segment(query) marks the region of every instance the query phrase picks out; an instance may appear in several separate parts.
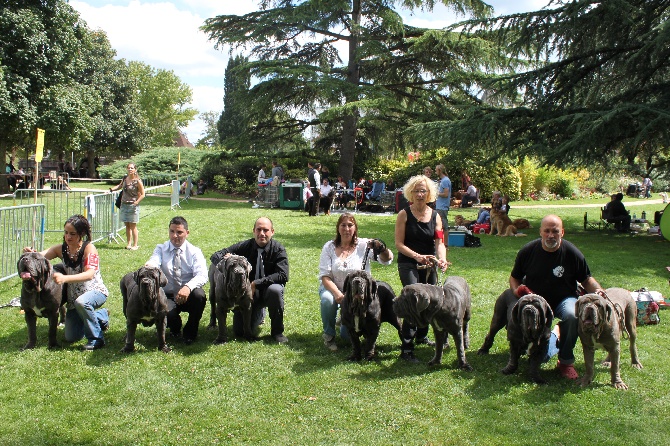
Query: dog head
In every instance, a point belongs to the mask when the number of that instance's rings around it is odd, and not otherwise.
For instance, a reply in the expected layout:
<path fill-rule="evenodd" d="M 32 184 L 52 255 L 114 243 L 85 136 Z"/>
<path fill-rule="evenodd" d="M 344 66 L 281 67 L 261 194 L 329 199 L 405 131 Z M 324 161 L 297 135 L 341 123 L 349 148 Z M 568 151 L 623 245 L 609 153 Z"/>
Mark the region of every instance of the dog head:
<path fill-rule="evenodd" d="M 149 300 L 157 296 L 160 288 L 166 286 L 168 282 L 167 278 L 160 268 L 155 267 L 143 266 L 133 273 L 134 280 L 139 288 L 140 295 L 145 300 Z"/>
<path fill-rule="evenodd" d="M 444 289 L 438 286 L 425 284 L 414 284 L 405 286 L 402 290 L 399 296 L 394 299 L 393 304 L 393 309 L 397 316 L 408 320 L 413 325 L 420 327 L 424 327 L 428 326 L 442 306 L 444 299 Z"/>
<path fill-rule="evenodd" d="M 466 222 L 463 216 L 459 214 L 460 215 L 456 215 L 454 221 L 455 222 L 455 226 L 465 226 L 465 222 Z"/>
<path fill-rule="evenodd" d="M 527 294 L 520 298 L 515 305 L 512 311 L 512 320 L 519 328 L 523 335 L 524 341 L 530 342 L 539 340 L 546 331 L 550 330 L 553 319 L 553 313 L 550 307 L 544 298 L 536 294 Z"/>
<path fill-rule="evenodd" d="M 44 288 L 47 281 L 52 276 L 52 267 L 50 262 L 41 254 L 37 252 L 28 252 L 22 254 L 17 263 L 17 270 L 19 275 L 23 282 L 23 286 L 29 291 L 35 291 L 39 293 Z"/>
<path fill-rule="evenodd" d="M 578 298 L 575 309 L 578 319 L 578 323 L 583 333 L 595 334 L 598 337 L 606 325 L 611 324 L 614 316 L 614 308 L 606 299 L 596 294 L 586 294 Z"/>
<path fill-rule="evenodd" d="M 249 286 L 249 278 L 252 268 L 246 257 L 237 255 L 230 255 L 218 263 L 216 267 L 221 274 L 222 283 L 218 285 L 229 292 L 232 292 L 246 290 Z"/>
<path fill-rule="evenodd" d="M 343 289 L 343 293 L 348 300 L 351 310 L 355 314 L 364 315 L 372 300 L 376 298 L 377 290 L 377 284 L 365 270 L 350 272 L 345 279 Z"/>

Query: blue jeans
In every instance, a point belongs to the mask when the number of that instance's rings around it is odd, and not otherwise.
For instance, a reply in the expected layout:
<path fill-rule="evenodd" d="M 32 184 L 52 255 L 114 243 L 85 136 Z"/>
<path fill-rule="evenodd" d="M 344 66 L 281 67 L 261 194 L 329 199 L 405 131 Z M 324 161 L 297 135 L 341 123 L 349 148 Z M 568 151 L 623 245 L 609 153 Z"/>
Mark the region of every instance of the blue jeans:
<path fill-rule="evenodd" d="M 104 343 L 104 339 L 102 327 L 109 326 L 109 313 L 107 309 L 98 309 L 106 302 L 107 296 L 96 290 L 91 290 L 79 296 L 74 303 L 74 309 L 68 309 L 66 313 L 65 328 L 65 339 L 69 342 L 75 342 L 81 339 L 85 336 L 90 344 Z"/>
<path fill-rule="evenodd" d="M 336 320 L 339 304 L 337 304 L 331 292 L 329 291 L 322 284 L 319 287 L 321 320 L 322 320 L 324 334 L 335 337 L 336 333 Z M 340 328 L 340 336 L 345 340 L 349 339 L 349 338 L 346 328 L 342 325 Z"/>
<path fill-rule="evenodd" d="M 578 337 L 578 320 L 575 314 L 575 306 L 578 299 L 574 297 L 565 298 L 554 310 L 554 317 L 560 319 L 559 326 L 560 337 L 557 342 L 556 335 L 552 332 L 547 353 L 543 362 L 548 362 L 550 358 L 557 354 L 560 362 L 564 365 L 573 364 L 575 360 L 573 351 Z"/>

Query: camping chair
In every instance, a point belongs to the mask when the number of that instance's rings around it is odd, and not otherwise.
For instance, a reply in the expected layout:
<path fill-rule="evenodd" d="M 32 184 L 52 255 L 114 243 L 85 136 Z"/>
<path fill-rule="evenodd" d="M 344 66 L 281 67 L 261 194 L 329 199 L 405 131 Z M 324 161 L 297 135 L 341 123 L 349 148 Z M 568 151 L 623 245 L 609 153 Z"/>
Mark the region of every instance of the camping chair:
<path fill-rule="evenodd" d="M 597 223 L 593 221 L 589 221 L 588 218 L 588 214 L 589 213 L 585 212 L 584 217 L 584 230 L 591 230 L 600 229 L 600 222 Z M 601 211 L 601 216 L 602 214 L 602 209 Z"/>
<path fill-rule="evenodd" d="M 615 221 L 610 218 L 609 217 L 606 212 L 604 207 L 602 207 L 601 210 L 601 217 L 600 215 L 601 220 L 599 224 L 599 228 L 601 225 L 603 229 L 608 229 L 610 230 L 615 229 Z"/>
<path fill-rule="evenodd" d="M 381 196 L 385 189 L 385 183 L 381 182 L 374 182 L 372 186 L 372 190 L 368 193 L 366 194 L 366 198 L 371 201 L 381 201 Z"/>

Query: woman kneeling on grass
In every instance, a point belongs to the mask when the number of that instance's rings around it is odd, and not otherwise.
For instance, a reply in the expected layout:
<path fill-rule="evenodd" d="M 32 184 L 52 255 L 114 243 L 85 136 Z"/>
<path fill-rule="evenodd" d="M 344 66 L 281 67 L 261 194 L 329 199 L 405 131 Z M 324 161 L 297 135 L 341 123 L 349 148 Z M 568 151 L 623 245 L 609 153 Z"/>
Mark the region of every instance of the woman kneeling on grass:
<path fill-rule="evenodd" d="M 320 258 L 319 271 L 320 285 L 319 289 L 321 316 L 323 327 L 323 337 L 325 346 L 332 351 L 337 351 L 335 340 L 336 331 L 335 327 L 338 307 L 344 298 L 343 290 L 345 279 L 350 272 L 362 270 L 366 249 L 370 247 L 369 257 L 371 261 L 374 257 L 380 264 L 387 265 L 392 263 L 394 253 L 384 246 L 382 252 L 375 257 L 372 251 L 375 240 L 358 238 L 358 228 L 356 220 L 353 214 L 344 212 L 339 218 L 336 225 L 336 235 L 334 240 L 328 241 L 323 247 Z M 339 331 L 342 338 L 347 339 L 346 327 L 342 326 Z M 370 261 L 365 264 L 365 271 L 370 272 Z"/>
<path fill-rule="evenodd" d="M 105 345 L 103 332 L 109 327 L 109 313 L 107 309 L 101 307 L 106 301 L 109 292 L 103 283 L 99 267 L 99 259 L 97 250 L 91 242 L 91 229 L 88 221 L 83 215 L 74 215 L 67 220 L 64 225 L 64 238 L 62 244 L 55 245 L 41 252 L 47 260 L 51 260 L 58 257 L 63 260 L 64 274 L 54 271 L 53 278 L 58 284 L 64 285 L 64 295 L 67 299 L 67 309 L 65 323 L 65 339 L 69 342 L 75 342 L 86 336 L 88 343 L 82 348 L 89 351 L 101 348 Z M 32 247 L 24 247 L 23 252 L 36 252 Z"/>

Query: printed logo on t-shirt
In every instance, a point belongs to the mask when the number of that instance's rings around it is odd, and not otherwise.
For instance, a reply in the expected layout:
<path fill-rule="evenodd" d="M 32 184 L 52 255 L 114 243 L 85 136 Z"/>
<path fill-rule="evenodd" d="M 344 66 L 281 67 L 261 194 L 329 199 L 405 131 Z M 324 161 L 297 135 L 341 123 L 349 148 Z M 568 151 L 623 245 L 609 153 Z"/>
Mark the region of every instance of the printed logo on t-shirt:
<path fill-rule="evenodd" d="M 557 266 L 557 267 L 553 269 L 553 272 L 554 276 L 559 278 L 563 276 L 564 272 L 564 268 L 561 266 Z"/>

